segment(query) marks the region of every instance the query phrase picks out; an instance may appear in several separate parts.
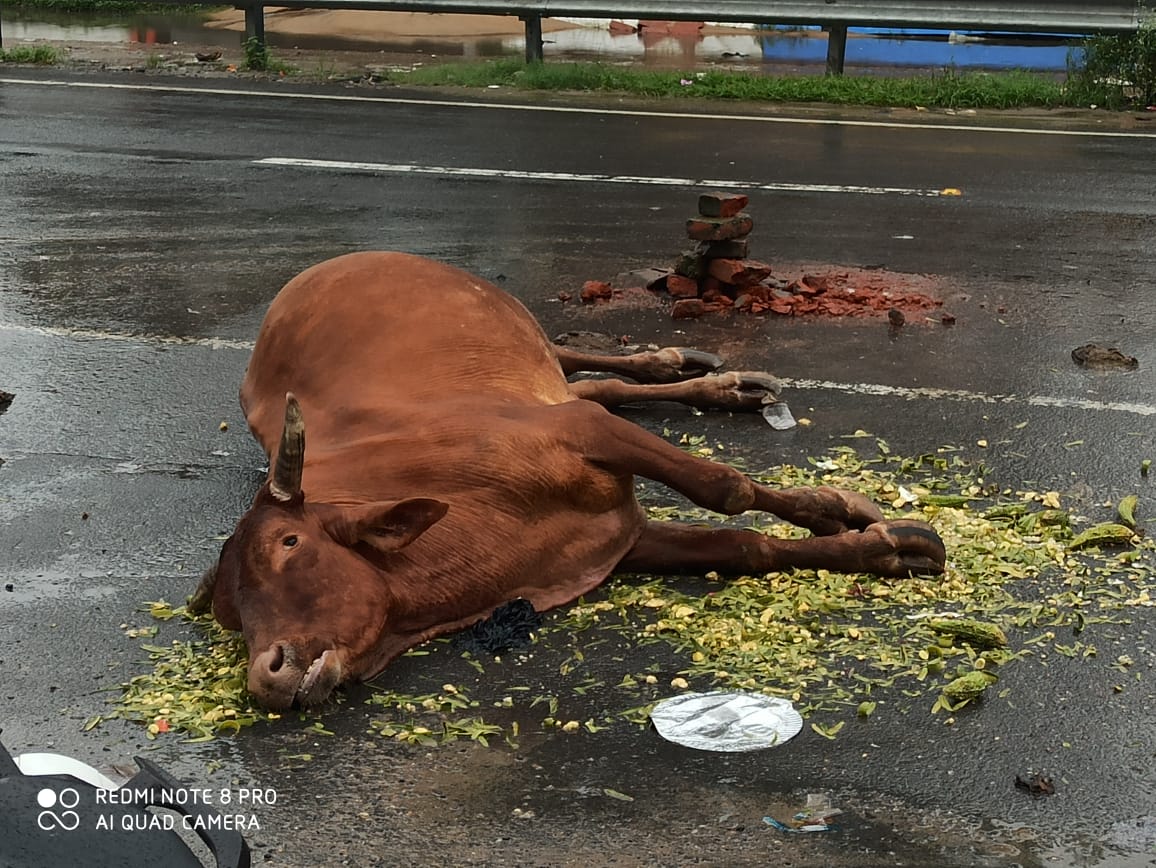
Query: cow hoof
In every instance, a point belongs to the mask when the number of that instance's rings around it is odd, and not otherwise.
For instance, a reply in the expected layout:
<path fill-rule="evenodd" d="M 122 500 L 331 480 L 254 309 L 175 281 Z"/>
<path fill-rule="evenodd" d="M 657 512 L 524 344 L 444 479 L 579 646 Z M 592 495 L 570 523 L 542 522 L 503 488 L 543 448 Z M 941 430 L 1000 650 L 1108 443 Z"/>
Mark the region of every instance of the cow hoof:
<path fill-rule="evenodd" d="M 775 403 L 782 384 L 770 374 L 759 372 L 736 372 L 732 371 L 706 377 L 698 381 L 707 392 L 695 405 L 706 408 L 736 411 L 760 411 L 765 405 Z"/>
<path fill-rule="evenodd" d="M 764 372 L 733 372 L 738 381 L 736 388 L 746 407 L 757 410 L 766 405 L 777 403 L 783 385 L 776 377 Z"/>
<path fill-rule="evenodd" d="M 891 549 L 890 553 L 879 558 L 876 571 L 881 575 L 904 578 L 919 575 L 938 575 L 944 572 L 946 561 L 946 550 L 942 539 L 931 526 L 921 521 L 909 520 L 892 520 L 871 525 L 866 532 L 877 532 L 884 536 Z"/>
<path fill-rule="evenodd" d="M 683 380 L 698 378 L 717 370 L 724 362 L 722 358 L 714 354 L 690 348 L 678 348 L 668 347 L 653 353 L 654 364 L 647 373 L 652 377 L 654 382 L 677 382 Z"/>

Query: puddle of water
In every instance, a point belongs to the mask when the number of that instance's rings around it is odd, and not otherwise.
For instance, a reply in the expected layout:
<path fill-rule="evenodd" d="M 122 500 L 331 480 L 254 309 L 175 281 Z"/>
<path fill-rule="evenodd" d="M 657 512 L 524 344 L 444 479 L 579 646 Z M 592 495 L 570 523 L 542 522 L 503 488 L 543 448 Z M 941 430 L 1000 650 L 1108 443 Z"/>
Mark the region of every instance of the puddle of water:
<path fill-rule="evenodd" d="M 750 28 L 748 32 L 682 37 L 654 33 L 610 34 L 607 20 L 569 19 L 575 27 L 545 34 L 546 59 L 629 61 L 669 68 L 707 62 L 746 66 L 786 65 L 823 67 L 828 43 L 819 28 L 793 29 Z M 1011 68 L 1058 72 L 1065 70 L 1080 40 L 1057 36 L 1050 37 L 855 28 L 849 34 L 845 61 L 850 72 L 857 67 L 1002 69 Z M 11 41 L 122 42 L 161 46 L 175 44 L 233 47 L 240 41 L 239 33 L 208 28 L 199 17 L 174 15 L 89 16 L 9 13 L 3 19 L 4 36 Z M 521 56 L 525 50 L 522 34 L 500 37 L 412 37 L 388 36 L 345 39 L 268 32 L 270 46 L 326 51 L 359 50 L 430 56 L 465 57 Z"/>
<path fill-rule="evenodd" d="M 826 65 L 827 39 L 820 29 L 772 29 L 752 28 L 749 34 L 715 34 L 692 37 L 638 34 L 613 35 L 604 27 L 586 26 L 573 30 L 547 34 L 546 55 L 587 55 L 618 59 L 691 62 L 697 60 L 722 60 L 732 64 Z M 908 31 L 853 29 L 849 34 L 846 52 L 846 67 L 952 67 L 990 69 L 1021 68 L 1042 71 L 1062 71 L 1067 68 L 1071 52 L 1079 50 L 1079 40 L 1060 36 L 1031 37 L 991 34 L 950 33 L 945 31 Z"/>

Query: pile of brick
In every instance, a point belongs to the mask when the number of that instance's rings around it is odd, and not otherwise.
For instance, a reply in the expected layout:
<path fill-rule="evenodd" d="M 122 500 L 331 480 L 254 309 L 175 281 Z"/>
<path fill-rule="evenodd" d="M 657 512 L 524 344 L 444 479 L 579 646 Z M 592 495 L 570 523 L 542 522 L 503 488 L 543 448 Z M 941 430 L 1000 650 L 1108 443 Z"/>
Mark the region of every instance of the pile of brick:
<path fill-rule="evenodd" d="M 785 316 L 869 317 L 886 316 L 893 325 L 902 324 L 907 313 L 926 318 L 926 314 L 941 306 L 941 301 L 916 289 L 920 282 L 917 275 L 903 275 L 878 269 L 844 269 L 792 275 L 773 275 L 770 264 L 749 257 L 753 219 L 745 210 L 750 198 L 743 194 L 712 192 L 699 195 L 697 214 L 686 220 L 686 233 L 693 246 L 683 251 L 672 268 L 645 268 L 619 277 L 637 290 L 618 289 L 606 281 L 586 281 L 580 295 L 582 303 L 593 304 L 622 298 L 630 291 L 644 292 L 639 284 L 654 292 L 665 292 L 673 301 L 670 314 L 676 319 L 694 318 L 713 312 L 734 310 L 757 314 L 769 313 Z M 955 317 L 944 313 L 942 323 L 951 325 Z M 572 295 L 564 291 L 558 295 L 565 301 Z"/>
<path fill-rule="evenodd" d="M 650 285 L 651 290 L 664 290 L 674 299 L 673 318 L 689 318 L 732 307 L 742 310 L 756 304 L 769 302 L 775 289 L 780 288 L 781 282 L 771 276 L 771 265 L 749 258 L 749 236 L 753 228 L 753 219 L 744 210 L 749 200 L 747 195 L 728 193 L 703 193 L 698 200 L 698 213 L 686 221 L 686 234 L 694 245 L 682 253 L 671 272 Z"/>

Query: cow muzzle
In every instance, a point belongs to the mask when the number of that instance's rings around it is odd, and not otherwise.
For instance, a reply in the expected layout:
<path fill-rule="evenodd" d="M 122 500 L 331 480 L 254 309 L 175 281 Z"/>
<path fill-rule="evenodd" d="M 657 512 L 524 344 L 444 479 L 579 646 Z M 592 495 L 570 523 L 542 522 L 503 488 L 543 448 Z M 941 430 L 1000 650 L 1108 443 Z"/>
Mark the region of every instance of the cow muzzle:
<path fill-rule="evenodd" d="M 337 651 L 329 648 L 312 660 L 298 652 L 289 642 L 276 642 L 264 651 L 251 658 L 249 668 L 248 689 L 265 709 L 276 711 L 286 710 L 295 706 L 304 708 L 317 705 L 327 699 L 342 679 L 342 666 Z"/>

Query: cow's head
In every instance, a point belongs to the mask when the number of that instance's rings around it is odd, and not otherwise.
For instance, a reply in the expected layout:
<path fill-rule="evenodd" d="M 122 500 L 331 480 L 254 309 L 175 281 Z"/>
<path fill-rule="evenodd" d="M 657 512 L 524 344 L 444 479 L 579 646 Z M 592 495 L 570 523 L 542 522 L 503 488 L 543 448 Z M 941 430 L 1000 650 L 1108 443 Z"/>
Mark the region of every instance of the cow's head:
<path fill-rule="evenodd" d="M 308 502 L 301 486 L 304 463 L 304 424 L 297 400 L 289 394 L 280 448 L 268 479 L 222 549 L 218 563 L 206 572 L 188 607 L 194 612 L 211 610 L 225 628 L 242 631 L 249 649 L 248 689 L 264 707 L 275 710 L 319 704 L 341 683 L 371 676 L 381 667 L 382 640 L 396 604 L 388 582 L 388 555 L 408 545 L 444 515 L 448 505 L 435 499 L 414 498 L 348 507 Z"/>

